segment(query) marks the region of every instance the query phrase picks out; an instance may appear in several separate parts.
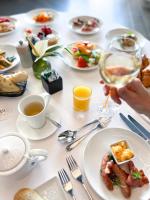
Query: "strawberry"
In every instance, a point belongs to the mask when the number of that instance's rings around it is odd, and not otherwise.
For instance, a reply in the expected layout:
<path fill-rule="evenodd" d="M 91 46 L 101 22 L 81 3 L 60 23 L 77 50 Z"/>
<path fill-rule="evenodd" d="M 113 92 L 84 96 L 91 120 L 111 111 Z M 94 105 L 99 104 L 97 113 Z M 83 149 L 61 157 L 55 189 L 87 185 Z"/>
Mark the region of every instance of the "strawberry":
<path fill-rule="evenodd" d="M 81 68 L 84 68 L 88 66 L 88 64 L 85 59 L 81 56 L 80 56 L 77 61 L 77 66 Z"/>

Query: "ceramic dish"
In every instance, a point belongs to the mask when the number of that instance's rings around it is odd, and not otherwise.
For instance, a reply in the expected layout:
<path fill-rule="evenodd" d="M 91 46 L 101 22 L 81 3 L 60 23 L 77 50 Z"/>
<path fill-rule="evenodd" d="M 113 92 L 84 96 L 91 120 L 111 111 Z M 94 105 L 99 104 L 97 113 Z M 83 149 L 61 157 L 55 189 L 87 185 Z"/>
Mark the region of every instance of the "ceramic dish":
<path fill-rule="evenodd" d="M 30 11 L 26 13 L 27 20 L 30 24 L 35 25 L 41 26 L 46 25 L 48 25 L 52 23 L 56 18 L 58 14 L 57 13 L 57 12 L 51 9 L 43 8 L 38 8 L 40 9 L 35 9 Z M 52 17 L 51 19 L 44 22 L 37 22 L 33 19 L 41 13 L 42 12 L 49 14 L 49 12 L 52 16 Z"/>
<path fill-rule="evenodd" d="M 25 137 L 30 140 L 41 140 L 46 138 L 50 136 L 56 132 L 58 128 L 52 124 L 48 118 L 49 117 L 55 120 L 59 123 L 60 123 L 59 113 L 56 110 L 52 105 L 49 105 L 47 109 L 47 116 L 45 125 L 41 128 L 37 129 L 35 129 L 29 126 L 28 124 L 21 115 L 19 115 L 16 122 L 16 126 L 19 132 Z"/>
<path fill-rule="evenodd" d="M 1 18 L 5 18 L 8 19 L 9 22 L 8 23 L 13 26 L 12 30 L 3 32 L 0 32 L 0 36 L 4 36 L 12 33 L 16 30 L 17 20 L 15 18 L 7 16 L 0 16 L 0 20 Z M 1 24 L 1 23 L 0 22 L 0 24 Z"/>
<path fill-rule="evenodd" d="M 100 29 L 102 25 L 102 21 L 95 17 L 87 16 L 79 16 L 72 18 L 69 22 L 69 26 L 72 31 L 79 34 L 85 35 L 89 35 L 97 33 Z"/>
<path fill-rule="evenodd" d="M 92 64 L 92 65 L 88 67 L 89 66 L 85 67 L 78 67 L 77 64 L 77 60 L 73 58 L 73 56 L 69 54 L 69 52 L 65 50 L 65 48 L 70 49 L 74 46 L 72 45 L 75 45 L 75 43 L 70 43 L 72 44 L 69 44 L 62 50 L 61 55 L 63 57 L 61 57 L 63 61 L 66 65 L 67 66 L 73 69 L 81 71 L 88 71 L 93 70 L 98 68 L 98 64 L 94 65 L 96 64 Z M 96 50 L 100 49 L 98 50 L 102 51 L 102 48 L 95 44 L 93 45 L 96 45 L 95 51 Z"/>
<path fill-rule="evenodd" d="M 55 177 L 51 179 L 39 186 L 35 189 L 36 191 L 37 192 L 38 192 L 43 199 L 44 200 L 66 200 L 64 193 L 57 178 L 58 177 Z"/>
<path fill-rule="evenodd" d="M 14 56 L 15 58 L 16 59 L 12 62 L 11 66 L 4 68 L 6 69 L 1 69 L 0 72 L 1 73 L 5 72 L 15 67 L 19 64 L 20 60 L 19 56 L 16 50 L 15 46 L 11 45 L 0 45 L 0 50 L 4 51 L 5 53 L 6 51 L 6 57 L 10 57 Z"/>
<path fill-rule="evenodd" d="M 112 144 L 118 141 L 122 140 L 126 140 L 132 149 L 136 156 L 134 160 L 135 165 L 139 168 L 144 170 L 145 173 L 150 180 L 150 169 L 149 171 L 150 164 L 150 157 L 148 156 L 150 151 L 150 145 L 146 143 L 143 139 L 136 134 L 128 130 L 119 128 L 108 128 L 110 129 L 105 129 L 99 132 L 92 137 L 88 143 L 85 149 L 84 156 L 84 170 L 88 181 L 91 186 L 95 191 L 102 199 L 109 200 L 124 200 L 127 198 L 124 198 L 119 189 L 120 188 L 116 188 L 112 191 L 109 191 L 104 184 L 100 175 L 100 168 L 101 162 L 103 157 L 106 152 L 110 152 L 110 144 Z M 132 193 L 130 199 L 131 200 L 136 200 L 134 199 L 143 200 L 147 200 L 150 196 L 150 184 L 147 184 L 140 188 L 136 188 L 132 189 Z"/>
<path fill-rule="evenodd" d="M 106 37 L 106 39 L 110 41 L 119 36 L 130 33 L 136 34 L 135 35 L 137 38 L 137 43 L 141 46 L 139 47 L 143 48 L 146 42 L 146 38 L 140 33 L 134 30 L 126 28 L 115 28 L 117 29 L 113 29 L 108 32 L 105 37 Z"/>

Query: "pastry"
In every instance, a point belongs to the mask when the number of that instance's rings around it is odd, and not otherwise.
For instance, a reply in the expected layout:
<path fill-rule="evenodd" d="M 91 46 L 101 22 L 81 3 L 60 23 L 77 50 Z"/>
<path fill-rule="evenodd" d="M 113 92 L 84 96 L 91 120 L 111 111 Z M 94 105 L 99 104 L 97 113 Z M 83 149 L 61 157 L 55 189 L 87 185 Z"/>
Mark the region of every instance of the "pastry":
<path fill-rule="evenodd" d="M 15 195 L 13 200 L 43 200 L 43 198 L 35 191 L 29 188 L 22 188 L 24 189 L 20 189 Z"/>
<path fill-rule="evenodd" d="M 138 77 L 142 82 L 145 87 L 150 87 L 150 59 L 144 55 L 142 59 L 142 63 L 140 71 L 138 75 Z"/>
<path fill-rule="evenodd" d="M 0 58 L 0 65 L 3 65 L 1 66 L 7 67 L 11 66 L 12 63 L 8 61 L 5 57 L 1 55 Z"/>
<path fill-rule="evenodd" d="M 5 94 L 14 93 L 14 94 L 21 93 L 26 84 L 28 76 L 26 72 L 18 72 L 10 75 L 6 75 L 0 74 L 0 94 L 5 93 Z"/>
<path fill-rule="evenodd" d="M 150 64 L 149 66 L 145 68 L 142 72 L 142 82 L 145 87 L 150 87 Z"/>

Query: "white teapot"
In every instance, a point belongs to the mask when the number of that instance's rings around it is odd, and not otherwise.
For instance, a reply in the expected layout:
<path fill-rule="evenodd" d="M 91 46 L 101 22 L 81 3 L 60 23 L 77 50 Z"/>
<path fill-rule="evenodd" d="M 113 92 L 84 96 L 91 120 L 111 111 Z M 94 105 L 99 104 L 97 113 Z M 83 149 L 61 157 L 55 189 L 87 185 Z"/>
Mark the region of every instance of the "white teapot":
<path fill-rule="evenodd" d="M 38 163 L 47 159 L 48 155 L 48 154 L 47 150 L 43 149 L 30 149 L 30 146 L 28 141 L 22 136 L 18 134 L 14 133 L 0 136 L 0 176 L 3 176 L 16 175 L 18 172 L 20 177 L 24 175 L 34 168 Z"/>

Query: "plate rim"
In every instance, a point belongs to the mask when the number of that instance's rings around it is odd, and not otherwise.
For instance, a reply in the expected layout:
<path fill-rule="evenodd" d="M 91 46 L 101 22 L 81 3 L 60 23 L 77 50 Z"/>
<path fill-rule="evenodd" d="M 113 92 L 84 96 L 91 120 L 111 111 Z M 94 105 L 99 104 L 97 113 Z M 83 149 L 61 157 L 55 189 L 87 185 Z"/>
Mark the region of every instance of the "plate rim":
<path fill-rule="evenodd" d="M 0 33 L 0 37 L 4 37 L 2 36 L 8 35 L 16 31 L 18 20 L 14 17 L 7 15 L 9 16 L 5 15 L 4 15 L 0 16 L 1 17 L 6 17 L 10 19 L 12 19 L 12 21 L 15 26 L 16 27 L 12 30 L 11 31 L 5 32 Z"/>
<path fill-rule="evenodd" d="M 145 46 L 147 38 L 141 33 L 133 29 L 131 29 L 127 27 L 117 27 L 119 28 L 114 28 L 108 31 L 107 32 L 105 35 L 106 40 L 108 41 L 112 40 L 108 38 L 108 36 L 110 33 L 110 32 L 118 30 L 127 30 L 132 32 L 136 34 L 134 35 L 140 36 L 138 37 L 142 38 L 142 41 L 144 42 L 140 42 L 139 40 L 139 43 L 143 49 L 144 45 Z"/>
<path fill-rule="evenodd" d="M 84 149 L 83 156 L 83 168 L 85 176 L 90 186 L 97 195 L 104 200 L 109 200 L 99 194 L 96 189 L 92 186 L 89 180 L 87 175 L 87 171 L 85 165 L 86 165 L 85 162 L 85 156 L 87 148 L 90 143 L 94 138 L 95 137 L 102 132 L 109 129 L 109 130 L 114 129 L 127 131 L 134 135 L 134 136 L 139 138 L 140 139 L 146 144 L 146 141 L 136 133 L 130 130 L 125 128 L 118 127 L 114 128 L 116 127 L 108 127 L 110 128 L 105 128 L 95 133 L 89 140 L 86 145 Z M 150 145 L 149 148 L 150 150 Z"/>
<path fill-rule="evenodd" d="M 98 17 L 87 15 L 79 15 L 81 16 L 72 17 L 68 22 L 68 23 L 70 30 L 71 30 L 75 33 L 79 34 L 80 35 L 92 35 L 98 33 L 101 29 L 103 25 L 103 23 L 102 19 L 99 19 Z M 75 30 L 72 25 L 72 21 L 77 18 L 79 18 L 82 17 L 95 18 L 97 21 L 98 19 L 99 25 L 97 28 L 97 31 L 96 28 L 94 32 L 94 30 L 89 32 L 82 32 L 79 30 Z"/>
<path fill-rule="evenodd" d="M 82 68 L 76 67 L 72 65 L 69 65 L 65 60 L 64 56 L 62 54 L 62 58 L 61 58 L 66 66 L 69 68 L 71 68 L 78 71 L 87 71 L 96 70 L 98 68 L 98 64 L 92 67 L 88 67 Z M 78 41 L 74 42 L 73 42 L 66 45 L 62 48 L 61 53 L 63 53 L 65 48 L 76 43 Z M 99 47 L 99 49 L 103 50 L 102 47 L 99 46 L 95 43 L 92 44 L 94 44 L 98 47 Z"/>
<path fill-rule="evenodd" d="M 36 9 L 32 9 L 25 13 L 25 16 L 27 20 L 31 25 L 40 26 L 45 25 L 49 25 L 53 23 L 55 21 L 59 14 L 58 13 L 55 9 L 47 8 L 34 8 Z M 31 20 L 30 17 L 29 15 L 30 15 L 35 11 L 36 12 L 37 10 L 37 12 L 41 10 L 46 10 L 48 12 L 49 11 L 53 13 L 54 15 L 54 17 L 51 21 L 43 23 L 39 23 L 35 22 L 32 18 Z"/>
<path fill-rule="evenodd" d="M 6 43 L 7 44 L 0 44 L 0 50 L 2 46 L 7 47 L 8 47 L 8 46 L 12 48 L 12 47 L 16 50 L 17 58 L 16 63 L 13 65 L 5 69 L 1 70 L 0 69 L 0 74 L 1 74 L 10 70 L 16 67 L 20 62 L 20 58 L 17 52 L 15 45 Z"/>

